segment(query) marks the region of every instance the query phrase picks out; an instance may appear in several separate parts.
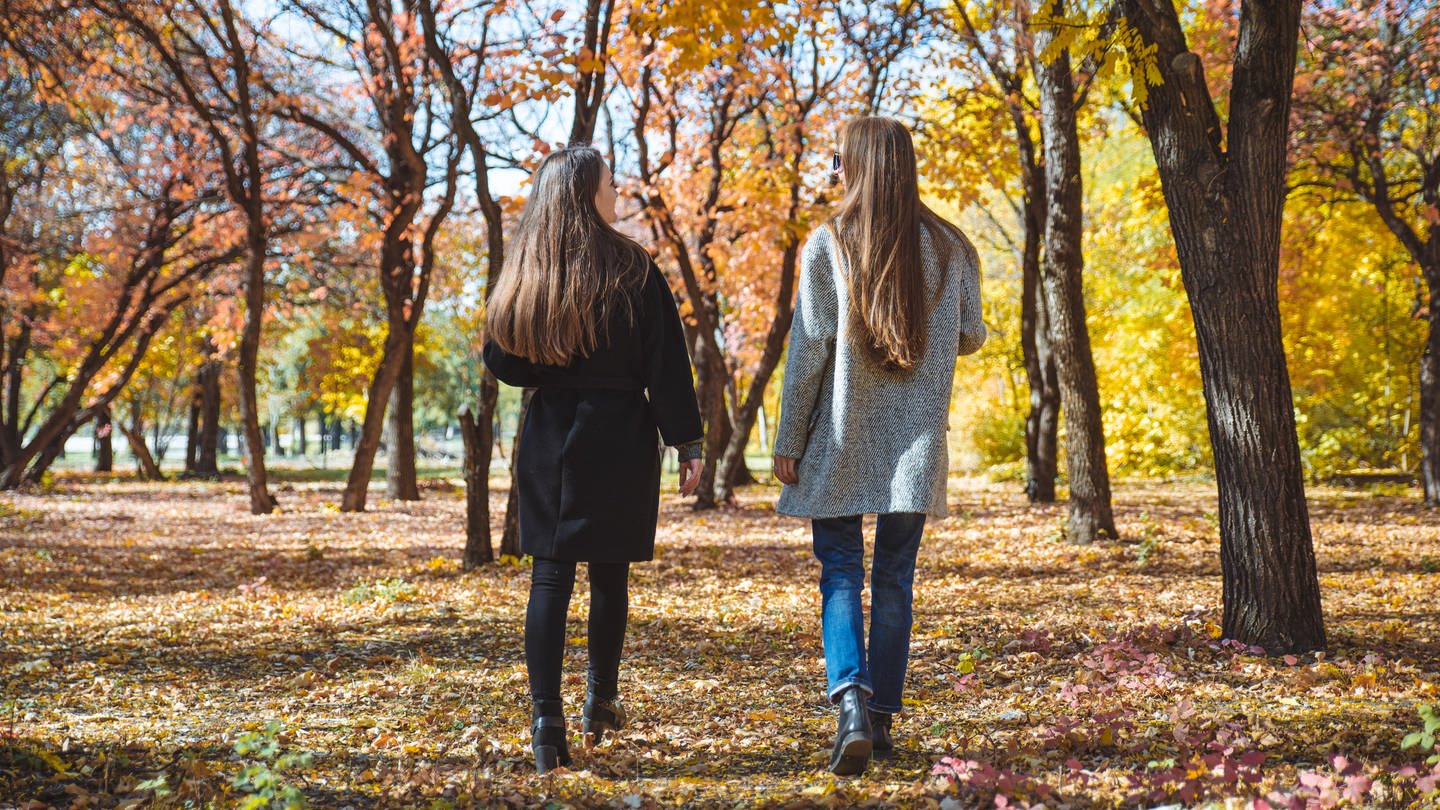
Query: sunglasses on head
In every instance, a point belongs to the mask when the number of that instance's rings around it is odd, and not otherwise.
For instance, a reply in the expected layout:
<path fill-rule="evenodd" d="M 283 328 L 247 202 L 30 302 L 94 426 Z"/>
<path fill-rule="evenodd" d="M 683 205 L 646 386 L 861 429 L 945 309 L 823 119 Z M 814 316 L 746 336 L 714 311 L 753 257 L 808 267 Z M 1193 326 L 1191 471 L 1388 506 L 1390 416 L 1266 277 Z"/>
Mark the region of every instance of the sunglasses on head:
<path fill-rule="evenodd" d="M 837 174 L 841 172 L 842 168 L 842 156 L 837 152 L 832 154 L 832 172 Z"/>

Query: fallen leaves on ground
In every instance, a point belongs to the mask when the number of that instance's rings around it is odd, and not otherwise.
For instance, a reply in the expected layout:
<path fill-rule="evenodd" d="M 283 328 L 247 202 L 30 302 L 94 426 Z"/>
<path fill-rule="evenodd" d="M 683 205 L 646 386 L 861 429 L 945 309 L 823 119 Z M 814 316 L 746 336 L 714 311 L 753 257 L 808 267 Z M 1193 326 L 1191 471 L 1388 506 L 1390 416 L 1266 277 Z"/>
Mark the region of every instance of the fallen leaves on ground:
<path fill-rule="evenodd" d="M 513 559 L 468 574 L 459 570 L 464 504 L 459 493 L 436 487 L 419 503 L 382 502 L 365 514 L 339 514 L 331 484 L 296 484 L 279 515 L 249 516 L 237 484 L 61 482 L 54 492 L 0 495 L 0 807 L 239 806 L 250 796 L 279 807 L 298 794 L 313 807 L 783 806 L 1100 807 L 1221 802 L 1223 806 L 1422 806 L 1439 798 L 1440 773 L 1413 742 L 1423 730 L 1422 707 L 1440 700 L 1440 517 L 1411 498 L 1315 488 L 1311 511 L 1331 645 L 1325 654 L 1271 658 L 1218 638 L 1220 583 L 1213 487 L 1202 483 L 1125 482 L 1116 489 L 1122 543 L 1077 547 L 1060 539 L 1064 505 L 1029 507 L 1013 489 L 966 479 L 952 482 L 952 517 L 928 526 L 918 568 L 913 653 L 896 754 L 853 780 L 824 773 L 834 714 L 825 700 L 817 583 L 806 523 L 774 514 L 774 489 L 752 486 L 737 507 L 696 514 L 675 498 L 663 502 L 657 560 L 635 566 L 622 689 L 633 723 L 593 752 L 580 747 L 577 716 L 584 689 L 586 581 L 576 583 L 564 685 L 576 759 L 571 770 L 538 778 L 529 760 L 527 685 L 521 638 L 529 568 Z"/>

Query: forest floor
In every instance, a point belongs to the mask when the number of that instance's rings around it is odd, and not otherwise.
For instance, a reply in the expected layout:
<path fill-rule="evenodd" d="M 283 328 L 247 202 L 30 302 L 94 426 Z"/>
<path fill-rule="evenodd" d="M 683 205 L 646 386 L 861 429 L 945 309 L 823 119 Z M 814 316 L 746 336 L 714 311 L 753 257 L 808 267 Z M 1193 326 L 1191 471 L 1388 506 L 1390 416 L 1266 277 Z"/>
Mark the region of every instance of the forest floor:
<path fill-rule="evenodd" d="M 1440 517 L 1411 494 L 1311 488 L 1311 509 L 1330 644 L 1326 654 L 1271 658 L 1219 640 L 1220 558 L 1213 485 L 1194 482 L 1120 482 L 1115 501 L 1124 543 L 1077 547 L 1062 540 L 1064 506 L 1028 507 L 1014 486 L 955 480 L 950 518 L 928 527 L 917 574 L 916 624 L 905 711 L 897 719 L 898 753 L 858 778 L 835 778 L 823 771 L 834 722 L 824 691 L 817 588 L 806 523 L 774 515 L 774 488 L 745 490 L 741 506 L 698 515 L 668 495 L 662 506 L 657 560 L 635 567 L 622 688 L 633 724 L 590 753 L 579 746 L 577 713 L 583 694 L 586 583 L 576 584 L 565 687 L 576 761 L 572 770 L 537 778 L 529 759 L 527 690 L 521 637 L 528 576 L 523 560 L 461 573 L 463 497 L 451 484 L 432 482 L 420 503 L 378 502 L 365 514 L 341 514 L 334 482 L 286 484 L 280 515 L 251 517 L 238 484 L 102 482 L 62 478 L 50 492 L 0 494 L 0 808 L 243 806 L 247 798 L 298 791 L 311 807 L 592 806 L 996 806 L 1097 807 L 1175 805 L 1424 807 L 1440 805 L 1440 768 L 1403 738 L 1424 729 L 1423 706 L 1440 702 Z"/>

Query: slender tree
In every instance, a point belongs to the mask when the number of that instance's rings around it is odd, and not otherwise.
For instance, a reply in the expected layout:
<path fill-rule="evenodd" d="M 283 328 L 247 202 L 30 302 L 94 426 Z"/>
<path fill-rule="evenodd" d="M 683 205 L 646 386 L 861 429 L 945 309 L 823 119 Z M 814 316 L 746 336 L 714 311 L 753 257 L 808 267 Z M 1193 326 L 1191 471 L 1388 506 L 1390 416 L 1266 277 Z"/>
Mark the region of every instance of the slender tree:
<path fill-rule="evenodd" d="M 1035 36 L 1042 63 L 1035 68 L 1040 101 L 1040 120 L 1043 144 L 1045 195 L 1044 257 L 1040 273 L 1051 346 L 1054 351 L 1066 428 L 1066 444 L 1070 491 L 1068 537 L 1072 542 L 1085 543 L 1118 537 L 1113 516 L 1096 371 L 1091 349 L 1083 295 L 1083 202 L 1079 134 L 1076 113 L 1081 100 L 1073 74 L 1069 48 L 1062 45 L 1046 61 L 1044 53 L 1056 39 L 1056 26 L 1043 24 Z M 1048 9 L 1052 18 L 1059 18 L 1066 11 L 1062 0 L 1053 0 Z"/>
<path fill-rule="evenodd" d="M 343 185 L 356 192 L 351 203 L 378 235 L 377 281 L 383 296 L 387 330 L 379 366 L 368 385 L 365 414 L 341 505 L 343 511 L 363 511 L 388 409 L 391 440 L 387 477 L 389 496 L 407 501 L 419 498 L 414 466 L 412 379 L 415 330 L 423 314 L 435 264 L 435 237 L 456 203 L 461 149 L 450 129 L 454 119 L 443 107 L 443 97 L 432 81 L 436 66 L 424 45 L 419 10 L 412 1 L 350 0 L 335 3 L 295 0 L 289 7 L 344 53 L 320 52 L 302 55 L 307 62 L 329 66 L 350 81 L 369 109 L 362 112 L 346 98 L 287 97 L 278 114 L 313 129 L 334 144 L 347 163 Z M 438 185 L 438 197 L 427 207 L 427 190 Z"/>
<path fill-rule="evenodd" d="M 198 122 L 222 172 L 226 194 L 244 221 L 244 252 L 242 278 L 245 317 L 238 350 L 238 389 L 251 513 L 267 514 L 278 505 L 269 488 L 261 429 L 257 382 L 261 331 L 266 305 L 266 266 L 274 233 L 274 212 L 269 198 L 277 169 L 277 154 L 267 151 L 266 136 L 271 120 L 270 103 L 263 96 L 260 66 L 256 64 L 259 40 L 230 0 L 177 3 L 162 8 L 111 0 L 92 0 L 94 9 L 140 39 L 153 59 L 137 59 L 117 71 L 130 88 L 191 112 Z"/>
<path fill-rule="evenodd" d="M 1037 60 L 1027 12 L 1023 5 L 1013 9 L 998 3 L 975 4 L 954 0 L 949 28 L 964 47 L 972 61 L 965 75 L 980 78 L 978 85 L 962 85 L 962 95 L 952 102 L 963 108 L 975 93 L 987 94 L 994 101 L 978 114 L 963 110 L 960 115 L 990 115 L 989 107 L 1000 106 L 1008 119 L 1018 171 L 1020 198 L 1005 197 L 1021 233 L 1010 243 L 1019 255 L 1021 271 L 1020 343 L 1030 402 L 1025 425 L 1027 475 L 1025 492 L 1032 503 L 1047 503 L 1055 501 L 1058 470 L 1058 432 L 1061 404 L 1060 386 L 1045 297 L 1041 282 L 1041 264 L 1048 206 L 1047 202 L 1039 101 L 1027 86 Z M 985 145 L 966 142 L 959 147 L 968 151 L 983 149 Z M 992 216 L 1002 233 L 1006 229 Z"/>

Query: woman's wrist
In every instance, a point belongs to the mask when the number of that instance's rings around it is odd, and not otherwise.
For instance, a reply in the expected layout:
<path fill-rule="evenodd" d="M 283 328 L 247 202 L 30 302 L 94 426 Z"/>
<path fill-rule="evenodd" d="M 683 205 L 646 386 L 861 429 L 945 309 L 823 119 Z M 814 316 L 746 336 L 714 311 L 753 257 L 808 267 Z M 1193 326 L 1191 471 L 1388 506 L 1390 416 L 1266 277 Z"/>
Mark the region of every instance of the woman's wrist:
<path fill-rule="evenodd" d="M 701 458 L 703 454 L 703 439 L 698 439 L 693 441 L 676 446 L 679 461 L 683 462 Z"/>

